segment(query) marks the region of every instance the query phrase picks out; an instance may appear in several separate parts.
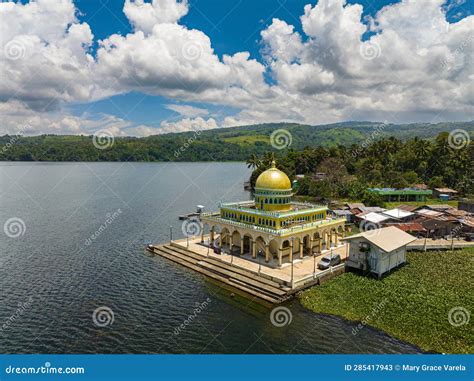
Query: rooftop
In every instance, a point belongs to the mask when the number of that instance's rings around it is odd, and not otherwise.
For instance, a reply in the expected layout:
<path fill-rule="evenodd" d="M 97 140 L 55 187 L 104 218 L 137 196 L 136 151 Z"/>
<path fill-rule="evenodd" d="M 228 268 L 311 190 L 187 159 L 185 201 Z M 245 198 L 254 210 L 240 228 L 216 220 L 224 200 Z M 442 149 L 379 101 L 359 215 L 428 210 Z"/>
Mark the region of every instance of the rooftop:
<path fill-rule="evenodd" d="M 407 223 L 390 223 L 385 225 L 388 226 L 392 226 L 397 228 L 406 232 L 425 232 L 426 230 L 422 225 L 422 224 L 415 222 L 411 222 Z"/>
<path fill-rule="evenodd" d="M 398 208 L 393 208 L 395 209 L 392 209 L 382 212 L 383 214 L 384 215 L 395 218 L 399 218 L 401 219 L 409 217 L 414 215 L 415 214 Z"/>
<path fill-rule="evenodd" d="M 402 247 L 416 240 L 416 238 L 400 229 L 393 226 L 389 226 L 380 229 L 376 229 L 357 234 L 349 237 L 343 238 L 343 240 L 347 240 L 349 241 L 356 238 L 363 238 L 378 247 L 382 250 L 386 252 L 390 252 Z"/>
<path fill-rule="evenodd" d="M 418 194 L 431 195 L 433 191 L 429 190 L 427 190 L 411 187 L 413 188 L 403 188 L 399 189 L 393 188 L 368 188 L 369 191 L 374 192 L 380 194 L 385 194 L 390 195 L 388 194 L 396 195 L 401 194 L 399 195 L 406 194 Z"/>
<path fill-rule="evenodd" d="M 378 223 L 380 223 L 389 219 L 390 217 L 385 216 L 376 212 L 370 212 L 368 213 L 363 215 L 359 215 L 360 218 L 366 221 L 377 224 Z"/>
<path fill-rule="evenodd" d="M 447 204 L 435 204 L 431 205 L 425 205 L 425 207 L 434 210 L 445 210 L 453 208 L 453 207 Z"/>
<path fill-rule="evenodd" d="M 435 188 L 436 191 L 440 193 L 457 193 L 459 192 L 455 190 L 450 188 Z"/>
<path fill-rule="evenodd" d="M 434 217 L 440 216 L 444 213 L 440 212 L 425 208 L 424 208 L 414 212 L 417 214 L 425 216 Z"/>

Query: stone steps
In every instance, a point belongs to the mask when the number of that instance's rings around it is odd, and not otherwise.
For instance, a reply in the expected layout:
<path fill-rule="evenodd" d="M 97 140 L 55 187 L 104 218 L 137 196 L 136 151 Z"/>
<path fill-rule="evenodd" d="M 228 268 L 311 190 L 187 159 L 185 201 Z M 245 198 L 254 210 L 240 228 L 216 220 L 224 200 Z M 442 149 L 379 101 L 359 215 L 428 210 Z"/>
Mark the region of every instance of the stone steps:
<path fill-rule="evenodd" d="M 193 252 L 175 244 L 171 244 L 172 249 L 184 253 L 188 253 L 198 259 L 201 260 L 205 259 L 207 262 L 242 275 L 250 278 L 255 280 L 277 288 L 281 288 L 281 284 L 277 282 L 267 278 L 259 275 L 249 270 L 247 270 L 233 266 L 228 263 L 221 260 L 209 257 L 205 258 Z M 170 245 L 164 245 L 164 247 L 170 247 Z"/>
<path fill-rule="evenodd" d="M 249 271 L 238 269 L 223 262 L 211 258 L 207 258 L 183 248 L 172 245 L 153 246 L 150 250 L 154 253 L 209 277 L 241 291 L 248 295 L 250 295 L 271 303 L 279 303 L 287 299 L 288 295 L 287 290 L 282 289 L 278 283 L 265 278 L 261 278 Z"/>

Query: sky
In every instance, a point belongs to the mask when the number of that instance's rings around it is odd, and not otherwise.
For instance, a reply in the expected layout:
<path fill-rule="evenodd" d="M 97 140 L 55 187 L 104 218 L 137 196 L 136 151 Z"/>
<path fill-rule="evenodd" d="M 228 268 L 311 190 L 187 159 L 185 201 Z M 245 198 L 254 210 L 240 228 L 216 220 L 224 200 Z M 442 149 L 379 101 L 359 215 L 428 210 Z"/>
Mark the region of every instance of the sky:
<path fill-rule="evenodd" d="M 117 136 L 146 136 L 155 134 L 273 122 L 294 122 L 314 125 L 354 120 L 397 123 L 457 121 L 474 120 L 473 54 L 474 30 L 473 2 L 464 0 L 384 0 L 378 1 L 308 0 L 38 0 L 15 2 L 0 2 L 0 134 L 92 134 L 102 130 Z"/>

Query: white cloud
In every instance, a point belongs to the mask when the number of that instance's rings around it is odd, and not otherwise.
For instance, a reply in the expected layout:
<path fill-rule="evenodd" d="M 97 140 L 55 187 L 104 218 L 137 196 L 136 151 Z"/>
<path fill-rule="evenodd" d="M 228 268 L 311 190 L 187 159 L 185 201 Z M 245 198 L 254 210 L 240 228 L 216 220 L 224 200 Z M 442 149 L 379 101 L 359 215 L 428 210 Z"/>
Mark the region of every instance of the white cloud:
<path fill-rule="evenodd" d="M 179 121 L 171 122 L 165 121 L 161 123 L 161 126 L 158 130 L 160 134 L 171 133 L 183 132 L 188 131 L 200 131 L 213 129 L 218 128 L 217 122 L 212 118 L 206 120 L 200 117 L 192 119 L 193 118 L 185 118 Z"/>
<path fill-rule="evenodd" d="M 209 114 L 209 111 L 207 109 L 201 108 L 196 107 L 188 105 L 173 104 L 169 104 L 164 106 L 168 109 L 176 112 L 182 116 L 187 117 L 191 117 L 204 116 Z"/>
<path fill-rule="evenodd" d="M 54 109 L 60 101 L 87 100 L 91 99 L 94 85 L 91 79 L 91 66 L 94 60 L 87 52 L 94 38 L 88 24 L 78 22 L 75 15 L 75 8 L 70 0 L 39 0 L 23 5 L 19 3 L 0 3 L 0 45 L 1 49 L 0 70 L 0 101 L 15 99 L 25 102 L 31 107 L 37 109 Z"/>
<path fill-rule="evenodd" d="M 180 1 L 170 0 L 154 0 L 150 3 L 146 3 L 142 0 L 125 0 L 124 12 L 136 30 L 140 30 L 146 33 L 150 33 L 156 24 L 165 23 L 175 23 L 182 17 L 188 13 L 188 7 L 187 0 Z"/>
<path fill-rule="evenodd" d="M 393 122 L 455 120 L 471 119 L 474 105 L 472 52 L 474 15 L 451 24 L 446 21 L 443 0 L 424 2 L 405 0 L 382 8 L 367 24 L 362 23 L 363 6 L 358 4 L 347 4 L 345 0 L 319 0 L 317 4 L 305 6 L 301 17 L 302 33 L 287 22 L 276 19 L 261 33 L 263 62 L 252 59 L 247 51 L 218 57 L 207 34 L 178 23 L 188 12 L 188 2 L 175 0 L 125 1 L 123 10 L 134 29 L 127 35 L 113 34 L 101 41 L 95 58 L 89 51 L 94 41 L 89 25 L 78 21 L 72 0 L 39 0 L 31 3 L 0 3 L 0 110 L 3 116 L 0 131 L 10 131 L 28 120 L 38 132 L 79 133 L 105 125 L 121 134 L 147 135 L 160 132 L 192 130 L 197 124 L 204 129 L 253 123 L 290 121 L 315 124 L 357 119 L 386 120 Z M 85 102 L 131 91 L 163 96 L 171 100 L 167 107 L 185 118 L 177 122 L 164 121 L 159 129 L 109 117 L 69 116 L 63 107 L 72 102 Z M 227 115 L 221 123 L 212 118 L 204 119 L 208 114 L 207 109 L 190 106 L 187 102 L 211 103 L 241 110 L 235 115 Z M 265 74 L 273 79 L 265 82 Z"/>

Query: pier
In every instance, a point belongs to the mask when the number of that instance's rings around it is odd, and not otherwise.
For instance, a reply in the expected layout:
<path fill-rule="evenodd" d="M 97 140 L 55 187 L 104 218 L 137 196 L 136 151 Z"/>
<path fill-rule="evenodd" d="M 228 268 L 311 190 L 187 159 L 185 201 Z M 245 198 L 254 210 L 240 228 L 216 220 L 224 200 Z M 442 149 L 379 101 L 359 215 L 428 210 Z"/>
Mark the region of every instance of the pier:
<path fill-rule="evenodd" d="M 219 283 L 223 288 L 228 289 L 230 293 L 234 292 L 247 297 L 256 299 L 265 303 L 278 304 L 288 300 L 298 292 L 306 288 L 323 282 L 345 271 L 344 270 L 344 263 L 324 271 L 317 269 L 317 264 L 322 257 L 332 251 L 326 250 L 316 256 L 307 256 L 302 259 L 294 260 L 293 264 L 286 263 L 279 267 L 249 258 L 227 254 L 216 254 L 209 248 L 200 242 L 200 238 L 174 241 L 168 243 L 148 246 L 148 251 L 195 271 Z M 345 260 L 346 245 L 341 245 L 332 249 L 334 254 L 339 254 Z"/>

